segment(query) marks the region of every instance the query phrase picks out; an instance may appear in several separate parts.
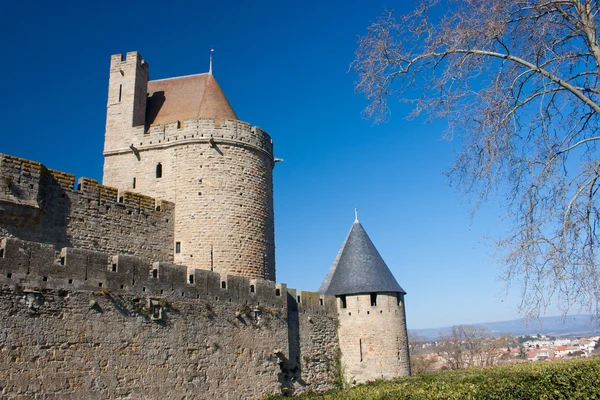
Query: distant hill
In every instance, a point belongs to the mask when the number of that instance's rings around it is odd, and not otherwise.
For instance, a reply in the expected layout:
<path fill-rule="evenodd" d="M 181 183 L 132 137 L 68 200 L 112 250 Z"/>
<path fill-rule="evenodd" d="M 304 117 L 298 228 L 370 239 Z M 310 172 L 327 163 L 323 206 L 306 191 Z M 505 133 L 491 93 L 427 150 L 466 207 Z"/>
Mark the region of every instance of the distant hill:
<path fill-rule="evenodd" d="M 529 335 L 544 334 L 548 336 L 562 337 L 569 336 L 584 336 L 600 334 L 600 329 L 599 322 L 592 320 L 592 315 L 571 315 L 564 317 L 544 317 L 534 320 L 519 319 L 509 321 L 469 324 L 470 326 L 484 327 L 497 336 L 506 334 L 519 335 Z M 409 329 L 409 333 L 414 333 L 424 337 L 428 340 L 434 340 L 438 339 L 440 335 L 448 335 L 451 331 L 451 327 L 439 327 L 441 328 L 421 329 Z"/>

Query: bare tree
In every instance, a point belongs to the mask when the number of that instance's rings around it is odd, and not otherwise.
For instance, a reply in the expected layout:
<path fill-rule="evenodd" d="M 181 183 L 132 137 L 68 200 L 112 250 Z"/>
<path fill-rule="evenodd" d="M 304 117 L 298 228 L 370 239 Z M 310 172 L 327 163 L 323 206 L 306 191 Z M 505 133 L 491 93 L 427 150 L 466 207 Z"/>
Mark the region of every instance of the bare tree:
<path fill-rule="evenodd" d="M 414 104 L 413 117 L 425 113 L 428 118 L 442 117 L 448 121 L 447 139 L 459 138 L 463 148 L 450 172 L 451 181 L 464 191 L 475 195 L 479 202 L 500 192 L 505 195 L 512 230 L 499 242 L 505 281 L 519 284 L 522 290 L 521 310 L 528 316 L 538 316 L 553 298 L 565 313 L 575 305 L 599 315 L 600 281 L 598 267 L 600 160 L 597 147 L 600 127 L 600 48 L 598 37 L 600 0 L 424 0 L 411 14 L 397 18 L 389 11 L 368 28 L 368 33 L 359 40 L 353 67 L 360 77 L 355 88 L 366 95 L 369 104 L 364 113 L 380 123 L 389 116 L 388 97 L 393 96 Z"/>
<path fill-rule="evenodd" d="M 463 326 L 453 326 L 450 335 L 441 335 L 438 344 L 438 354 L 443 357 L 449 369 L 455 370 L 465 368 L 467 364 L 464 358 L 465 349 L 463 344 L 463 340 L 461 332 Z"/>
<path fill-rule="evenodd" d="M 429 343 L 425 337 L 409 331 L 409 345 L 411 369 L 411 375 L 417 375 L 432 370 L 435 363 L 435 359 L 431 357 L 424 349 Z"/>
<path fill-rule="evenodd" d="M 472 326 L 461 325 L 457 326 L 453 326 L 450 335 L 441 335 L 438 347 L 438 354 L 444 358 L 447 364 L 449 369 L 460 369 L 475 366 L 489 366 L 497 364 L 501 347 L 505 347 L 506 342 L 504 338 L 496 338 L 485 328 Z"/>

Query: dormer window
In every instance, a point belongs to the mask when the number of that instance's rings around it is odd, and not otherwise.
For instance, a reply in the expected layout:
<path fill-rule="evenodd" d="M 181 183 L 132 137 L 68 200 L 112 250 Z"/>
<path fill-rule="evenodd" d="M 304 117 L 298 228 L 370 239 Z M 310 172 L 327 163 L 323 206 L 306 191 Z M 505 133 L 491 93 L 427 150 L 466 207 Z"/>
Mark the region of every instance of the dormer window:
<path fill-rule="evenodd" d="M 161 178 L 162 176 L 163 171 L 162 170 L 162 165 L 161 163 L 157 163 L 156 168 L 156 178 Z"/>

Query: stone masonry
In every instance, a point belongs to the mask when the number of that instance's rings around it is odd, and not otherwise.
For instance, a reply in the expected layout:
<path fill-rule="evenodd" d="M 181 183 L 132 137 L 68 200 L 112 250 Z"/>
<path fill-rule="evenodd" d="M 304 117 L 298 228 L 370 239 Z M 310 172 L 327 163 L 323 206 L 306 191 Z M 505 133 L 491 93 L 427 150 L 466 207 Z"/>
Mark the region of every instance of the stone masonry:
<path fill-rule="evenodd" d="M 167 201 L 157 200 L 150 197 L 101 185 L 89 178 L 80 178 L 75 190 L 75 175 L 48 169 L 40 163 L 7 155 L 0 154 L 0 235 L 54 245 L 56 249 L 68 246 L 85 249 L 135 255 L 169 262 L 173 260 L 174 204 Z"/>
<path fill-rule="evenodd" d="M 271 137 L 264 131 L 238 119 L 212 73 L 150 81 L 148 65 L 137 52 L 111 56 L 105 142 L 103 183 L 47 168 L 41 163 L 0 153 L 0 392 L 3 398 L 80 399 L 247 399 L 279 393 L 290 394 L 331 389 L 342 382 L 355 383 L 410 374 L 403 291 L 365 234 L 346 253 L 341 250 L 325 282 L 339 284 L 341 273 L 350 266 L 360 286 L 369 259 L 386 274 L 372 273 L 392 289 L 313 293 L 300 291 L 275 283 L 275 257 L 272 172 L 275 162 Z M 342 279 L 343 287 L 356 287 L 356 279 Z"/>
<path fill-rule="evenodd" d="M 410 375 L 410 368 L 407 332 L 405 324 L 404 296 L 397 293 L 378 293 L 372 295 L 368 293 L 342 296 L 338 297 L 339 317 L 339 336 L 345 379 L 351 383 L 361 383 L 378 379 L 389 379 L 401 376 Z M 377 297 L 373 303 L 373 295 Z"/>
<path fill-rule="evenodd" d="M 126 56 L 116 55 L 111 58 L 105 146 L 104 184 L 170 201 L 176 204 L 174 219 L 174 261 L 188 266 L 227 274 L 275 280 L 273 193 L 272 173 L 273 165 L 273 146 L 270 136 L 261 129 L 238 120 L 211 74 L 207 74 L 156 81 L 148 81 L 148 65 L 137 52 L 130 52 Z M 197 100 L 200 111 L 195 112 L 189 103 Z M 213 99 L 222 107 L 206 106 Z"/>
<path fill-rule="evenodd" d="M 4 238 L 0 243 L 0 366 L 0 391 L 6 398 L 85 399 L 182 399 L 247 399 L 275 393 L 298 393 L 308 390 L 325 390 L 333 387 L 338 360 L 335 298 L 314 293 L 296 291 L 270 281 L 222 275 L 199 269 L 188 275 L 186 267 L 163 263 L 152 263 L 134 256 L 114 255 L 65 247 L 57 253 L 53 246 Z"/>

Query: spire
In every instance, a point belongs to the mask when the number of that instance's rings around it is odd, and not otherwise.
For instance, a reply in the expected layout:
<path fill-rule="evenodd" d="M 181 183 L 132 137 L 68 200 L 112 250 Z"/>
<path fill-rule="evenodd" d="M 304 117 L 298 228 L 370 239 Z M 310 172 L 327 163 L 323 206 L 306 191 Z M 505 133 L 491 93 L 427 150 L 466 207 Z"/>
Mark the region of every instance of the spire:
<path fill-rule="evenodd" d="M 208 72 L 211 76 L 212 74 L 212 61 L 214 49 L 212 47 L 210 50 L 210 55 L 209 68 L 209 72 Z"/>
<path fill-rule="evenodd" d="M 406 293 L 399 285 L 360 223 L 357 219 L 353 225 L 319 290 L 320 293 L 338 295 L 359 293 L 382 292 L 393 292 Z"/>

